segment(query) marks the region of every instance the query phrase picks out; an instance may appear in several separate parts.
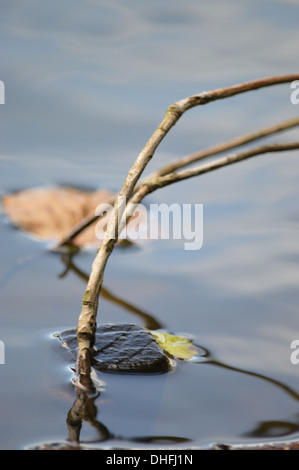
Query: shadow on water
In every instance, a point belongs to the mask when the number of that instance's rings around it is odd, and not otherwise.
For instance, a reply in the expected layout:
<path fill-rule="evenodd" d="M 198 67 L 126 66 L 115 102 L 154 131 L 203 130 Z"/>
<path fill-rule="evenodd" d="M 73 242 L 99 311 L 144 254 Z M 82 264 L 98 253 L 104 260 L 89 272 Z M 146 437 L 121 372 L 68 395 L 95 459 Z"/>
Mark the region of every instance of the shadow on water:
<path fill-rule="evenodd" d="M 122 436 L 117 436 L 110 432 L 108 428 L 98 419 L 99 410 L 95 403 L 98 399 L 100 395 L 100 390 L 91 395 L 87 394 L 81 387 L 75 385 L 76 399 L 68 413 L 66 423 L 67 421 L 68 436 L 66 441 L 76 445 L 87 444 L 99 444 L 109 440 L 110 445 L 115 439 L 118 442 L 124 441 L 128 442 L 128 439 L 123 439 Z M 289 421 L 267 421 L 261 422 L 258 426 L 242 436 L 248 438 L 264 439 L 284 437 L 299 431 L 299 415 L 298 420 L 293 422 Z M 292 389 L 281 382 L 261 374 L 239 368 L 232 367 L 224 363 L 213 358 L 207 349 L 204 363 L 207 364 L 239 373 L 248 375 L 254 378 L 265 381 L 287 393 L 294 400 L 299 401 L 299 395 Z M 130 437 L 129 442 L 133 443 L 156 444 L 164 444 L 171 445 L 192 442 L 192 440 L 183 436 L 160 436 L 153 435 L 147 436 Z M 80 440 L 80 434 L 84 422 L 92 426 L 96 431 L 98 437 L 90 441 Z"/>
<path fill-rule="evenodd" d="M 79 380 L 74 379 L 73 383 L 76 395 L 76 398 L 68 413 L 66 421 L 68 432 L 66 443 L 80 447 L 90 444 L 100 444 L 109 441 L 109 443 L 124 441 L 134 443 L 174 445 L 182 443 L 187 443 L 193 440 L 183 436 L 162 436 L 154 435 L 131 437 L 129 440 L 116 435 L 109 430 L 98 418 L 99 408 L 96 403 L 101 393 L 100 387 L 95 386 L 87 392 L 82 387 Z M 292 400 L 299 401 L 299 394 L 290 387 L 279 381 L 265 375 L 248 370 L 231 366 L 221 361 L 214 357 L 210 350 L 201 345 L 196 345 L 201 351 L 201 356 L 198 361 L 194 360 L 194 366 L 203 364 L 223 369 L 252 377 L 266 382 L 277 388 L 289 396 Z M 244 438 L 267 439 L 284 437 L 299 431 L 299 413 L 298 420 L 290 421 L 262 421 L 255 427 L 249 431 L 243 434 Z M 152 315 L 133 305 L 129 302 L 119 298 L 104 287 L 101 294 L 106 300 L 116 304 L 131 314 L 137 315 L 143 322 L 145 327 L 151 329 L 157 329 L 162 328 L 162 324 Z M 64 278 L 70 271 L 78 275 L 85 283 L 88 279 L 88 275 L 81 270 L 74 262 L 74 253 L 62 253 L 61 258 L 65 268 L 58 278 Z M 80 439 L 81 431 L 84 423 L 91 425 L 96 432 L 97 437 L 92 440 L 85 441 Z M 57 444 L 47 444 L 48 447 L 58 445 Z"/>
<path fill-rule="evenodd" d="M 121 442 L 123 437 L 114 435 L 105 425 L 98 420 L 98 408 L 95 404 L 95 400 L 99 398 L 100 392 L 95 393 L 93 396 L 89 396 L 86 392 L 79 387 L 75 387 L 76 395 L 76 399 L 68 413 L 66 423 L 67 421 L 68 436 L 66 441 L 76 445 L 96 443 L 99 444 L 106 441 L 113 442 L 113 440 Z M 269 421 L 261 422 L 256 428 L 249 432 L 242 436 L 249 438 L 261 438 L 268 439 L 288 436 L 292 433 L 299 431 L 299 416 L 297 422 L 285 421 Z M 207 350 L 207 363 L 219 367 L 228 369 L 243 374 L 247 374 L 251 376 L 268 382 L 284 391 L 297 401 L 299 398 L 298 394 L 286 386 L 282 383 L 264 375 L 241 369 L 231 367 L 219 361 L 213 360 L 208 360 L 209 353 Z M 161 444 L 172 444 L 187 443 L 193 440 L 182 436 L 159 436 L 153 435 L 151 436 L 145 436 L 131 437 L 128 441 L 132 442 L 148 444 L 152 443 Z M 90 441 L 80 440 L 80 433 L 84 422 L 92 426 L 96 431 L 98 437 Z M 127 438 L 122 440 L 128 442 Z"/>
<path fill-rule="evenodd" d="M 108 427 L 99 419 L 100 409 L 99 397 L 101 396 L 101 387 L 95 386 L 91 393 L 87 393 L 74 378 L 73 384 L 76 397 L 67 414 L 66 422 L 68 435 L 65 442 L 62 446 L 74 445 L 80 448 L 90 444 L 99 446 L 107 443 L 112 445 L 116 442 L 124 442 L 127 446 L 137 444 L 172 445 L 187 444 L 193 441 L 190 437 L 175 435 L 148 435 L 126 438 L 110 431 Z M 241 368 L 231 366 L 215 357 L 212 352 L 203 345 L 195 344 L 201 352 L 198 360 L 192 361 L 192 367 L 198 367 L 202 364 L 224 370 L 251 377 L 267 383 L 286 394 L 290 399 L 299 402 L 299 394 L 292 388 L 280 381 L 263 374 Z M 242 438 L 263 440 L 280 438 L 288 436 L 289 438 L 295 433 L 299 432 L 299 409 L 298 414 L 293 420 L 267 420 L 258 422 L 254 427 L 241 435 Z M 165 329 L 161 322 L 151 314 L 134 305 L 113 293 L 106 288 L 102 288 L 101 295 L 103 299 L 116 305 L 123 309 L 128 313 L 137 316 L 146 328 L 153 330 Z M 63 279 L 71 272 L 78 276 L 85 284 L 88 279 L 88 275 L 78 267 L 74 260 L 77 250 L 54 254 L 59 256 L 64 267 L 58 278 Z M 2 282 L 5 284 L 21 266 L 25 266 L 38 256 L 42 256 L 47 250 L 45 250 L 34 255 L 20 260 Z M 80 436 L 84 423 L 90 426 L 96 431 L 96 436 L 91 440 L 82 440 Z M 55 447 L 56 443 L 48 443 L 40 447 Z"/>
<path fill-rule="evenodd" d="M 118 297 L 112 293 L 104 287 L 102 287 L 101 292 L 101 297 L 108 301 L 113 303 L 123 308 L 128 312 L 138 316 L 143 322 L 145 327 L 152 330 L 159 329 L 164 326 L 153 316 L 149 314 L 128 302 Z M 87 283 L 89 278 L 89 276 L 76 266 L 73 260 L 75 253 L 65 253 L 61 255 L 61 259 L 65 266 L 64 270 L 59 277 L 63 278 L 71 271 L 77 275 L 81 279 Z"/>
<path fill-rule="evenodd" d="M 94 401 L 99 398 L 100 392 L 91 397 L 79 387 L 75 387 L 77 396 L 75 401 L 68 413 L 66 421 L 67 425 L 68 433 L 67 441 L 73 444 L 85 444 L 98 443 L 115 440 L 119 441 L 123 440 L 121 436 L 116 436 L 102 423 L 97 419 L 98 409 Z M 148 443 L 163 443 L 174 444 L 186 442 L 189 442 L 189 439 L 176 436 L 145 436 L 143 437 L 134 437 L 130 439 L 131 442 Z M 97 436 L 93 441 L 87 440 L 89 441 L 80 440 L 80 434 L 84 422 L 92 426 L 96 430 Z"/>

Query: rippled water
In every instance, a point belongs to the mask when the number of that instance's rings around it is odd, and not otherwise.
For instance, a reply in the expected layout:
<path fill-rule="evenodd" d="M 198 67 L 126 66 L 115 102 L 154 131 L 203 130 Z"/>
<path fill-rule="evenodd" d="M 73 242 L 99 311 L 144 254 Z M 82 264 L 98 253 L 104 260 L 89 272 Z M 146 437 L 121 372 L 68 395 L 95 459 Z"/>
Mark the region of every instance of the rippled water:
<path fill-rule="evenodd" d="M 127 308 L 129 304 L 151 316 L 169 332 L 189 335 L 208 353 L 203 361 L 179 363 L 173 373 L 153 376 L 100 375 L 103 390 L 94 401 L 96 419 L 106 430 L 105 446 L 117 441 L 128 447 L 138 439 L 149 445 L 162 443 L 202 445 L 207 443 L 294 438 L 298 433 L 298 367 L 290 362 L 290 343 L 299 337 L 298 294 L 299 269 L 298 152 L 264 156 L 155 192 L 147 202 L 203 203 L 204 207 L 204 245 L 199 251 L 185 251 L 181 240 L 157 241 L 142 244 L 138 249 L 115 250 L 109 261 L 105 275 L 105 288 L 127 305 L 102 298 L 99 311 L 99 323 L 134 321 L 144 325 L 144 319 Z M 298 7 L 295 1 L 231 1 L 191 2 L 124 2 L 89 1 L 85 2 L 47 1 L 42 2 L 9 0 L 1 3 L 1 80 L 5 82 L 6 104 L 0 107 L 1 118 L 0 137 L 1 193 L 36 186 L 66 183 L 91 188 L 119 189 L 134 159 L 160 121 L 168 104 L 191 94 L 268 75 L 295 72 L 298 40 Z M 70 365 L 53 333 L 76 326 L 84 290 L 84 282 L 74 270 L 61 277 L 65 269 L 65 260 L 40 243 L 17 231 L 1 215 L 0 314 L 0 339 L 5 343 L 5 364 L 0 366 L 0 448 L 23 448 L 42 443 L 65 440 L 70 433 L 66 419 L 77 398 L 73 385 Z M 227 139 L 296 116 L 299 108 L 291 104 L 289 85 L 284 85 L 195 109 L 181 119 L 162 144 L 150 165 L 149 172 L 173 159 Z M 83 252 L 73 258 L 74 265 L 87 276 L 95 253 Z M 81 431 L 82 440 L 87 442 L 103 440 L 101 432 L 86 422 Z M 293 130 L 265 141 L 298 140 L 298 130 Z"/>

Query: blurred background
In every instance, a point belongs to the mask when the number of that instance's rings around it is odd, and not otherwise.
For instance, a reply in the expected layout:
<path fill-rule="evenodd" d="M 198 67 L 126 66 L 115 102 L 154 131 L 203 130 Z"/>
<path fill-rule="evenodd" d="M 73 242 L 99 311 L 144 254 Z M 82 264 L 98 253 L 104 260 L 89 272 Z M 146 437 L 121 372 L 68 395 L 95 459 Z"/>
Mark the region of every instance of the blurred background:
<path fill-rule="evenodd" d="M 298 70 L 299 6 L 296 0 L 157 1 L 51 0 L 2 0 L 0 26 L 0 78 L 5 84 L 5 105 L 0 105 L 0 195 L 27 188 L 65 184 L 92 189 L 103 188 L 118 192 L 137 155 L 162 119 L 168 106 L 178 100 L 200 92 L 272 75 L 294 73 Z M 192 334 L 196 343 L 208 349 L 217 363 L 180 364 L 174 374 L 149 379 L 156 398 L 147 395 L 149 377 L 105 377 L 106 388 L 97 404 L 104 423 L 116 435 L 129 440 L 133 436 L 156 435 L 180 436 L 198 444 L 219 440 L 278 439 L 296 436 L 298 431 L 298 367 L 290 362 L 290 342 L 299 337 L 298 294 L 299 269 L 298 156 L 297 151 L 259 157 L 164 189 L 151 195 L 147 202 L 204 204 L 204 244 L 198 252 L 185 252 L 182 240 L 148 242 L 137 248 L 115 251 L 110 259 L 105 276 L 105 285 L 118 296 L 152 315 L 170 332 Z M 6 365 L 0 365 L 1 448 L 18 448 L 53 439 L 62 440 L 66 437 L 65 417 L 75 397 L 70 382 L 71 374 L 51 334 L 76 325 L 84 292 L 84 282 L 73 272 L 61 279 L 64 265 L 60 257 L 48 251 L 48 245 L 37 241 L 12 228 L 3 213 L 1 217 L 0 276 L 0 338 L 6 345 Z M 297 116 L 299 107 L 290 102 L 291 88 L 288 84 L 249 93 L 191 110 L 174 127 L 158 149 L 146 172 L 150 172 L 172 160 L 223 141 Z M 99 322 L 142 321 L 115 304 L 101 300 Z M 89 274 L 94 252 L 81 252 L 74 260 L 83 272 Z M 277 142 L 299 140 L 298 128 L 263 140 Z"/>

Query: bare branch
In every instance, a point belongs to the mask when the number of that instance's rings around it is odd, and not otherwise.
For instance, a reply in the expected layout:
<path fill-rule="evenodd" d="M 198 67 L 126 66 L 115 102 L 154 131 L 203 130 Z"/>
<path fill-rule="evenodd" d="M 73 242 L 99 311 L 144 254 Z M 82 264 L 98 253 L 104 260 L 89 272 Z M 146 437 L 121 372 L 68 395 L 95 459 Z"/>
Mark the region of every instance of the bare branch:
<path fill-rule="evenodd" d="M 231 149 L 245 145 L 249 143 L 266 137 L 276 133 L 288 130 L 299 125 L 299 117 L 280 123 L 230 140 L 200 151 L 193 154 L 182 157 L 172 162 L 161 168 L 156 172 L 148 176 L 141 181 L 133 192 L 137 192 L 146 181 L 151 181 L 154 177 L 163 176 L 203 159 L 210 157 Z M 69 233 L 68 235 L 61 240 L 55 248 L 59 248 L 64 245 L 72 243 L 78 235 L 88 227 L 100 219 L 100 215 L 96 215 L 92 212 L 78 223 Z M 113 205 L 115 201 L 115 196 L 111 196 L 111 200 L 106 203 Z"/>
<path fill-rule="evenodd" d="M 287 75 L 265 78 L 219 89 L 208 92 L 204 92 L 176 102 L 168 108 L 163 120 L 138 156 L 135 162 L 129 172 L 122 188 L 117 197 L 109 222 L 107 232 L 94 260 L 82 304 L 82 309 L 79 318 L 77 330 L 78 343 L 79 347 L 78 358 L 78 370 L 80 375 L 81 365 L 84 367 L 86 347 L 91 351 L 93 344 L 94 336 L 96 328 L 96 320 L 99 296 L 103 280 L 104 272 L 109 257 L 113 250 L 118 238 L 118 222 L 124 219 L 123 215 L 126 208 L 122 203 L 124 199 L 129 201 L 134 191 L 136 185 L 144 170 L 154 154 L 155 150 L 169 131 L 186 111 L 196 106 L 203 105 L 215 100 L 222 99 L 246 92 L 269 86 L 290 82 L 299 79 L 299 74 L 291 74 Z M 174 172 L 168 178 L 174 178 Z"/>
<path fill-rule="evenodd" d="M 93 212 L 89 214 L 85 217 L 77 224 L 73 227 L 71 231 L 61 240 L 59 242 L 54 249 L 57 248 L 61 247 L 64 245 L 72 243 L 77 236 L 84 230 L 97 221 L 100 217 L 99 215 L 95 215 L 94 210 Z M 113 205 L 115 201 L 115 196 L 112 196 L 104 202 L 108 205 L 106 206 Z"/>
<path fill-rule="evenodd" d="M 271 153 L 287 151 L 299 149 L 299 142 L 293 142 L 291 143 L 280 143 L 269 145 L 260 146 L 241 153 L 232 154 L 200 166 L 196 168 L 175 173 L 170 173 L 163 176 L 154 177 L 143 185 L 140 188 L 129 201 L 134 205 L 139 204 L 144 197 L 158 189 L 165 187 L 171 184 L 191 178 L 235 163 L 260 155 Z"/>
<path fill-rule="evenodd" d="M 249 143 L 266 137 L 276 133 L 290 129 L 299 125 L 299 118 L 295 118 L 251 133 L 234 138 L 228 141 L 194 153 L 190 155 L 180 158 L 172 162 L 161 168 L 156 172 L 148 177 L 139 184 L 143 184 L 148 180 L 152 179 L 153 176 L 162 176 L 175 171 L 205 158 L 216 155 L 225 151 L 248 144 Z"/>
<path fill-rule="evenodd" d="M 196 106 L 206 104 L 213 101 L 230 97 L 234 96 L 238 94 L 259 89 L 262 88 L 275 85 L 291 82 L 299 79 L 299 74 L 289 74 L 287 75 L 276 76 L 259 79 L 252 81 L 231 86 L 220 88 L 212 91 L 206 92 L 201 93 L 179 101 L 175 105 L 180 109 L 181 113 L 183 113 L 188 110 Z"/>

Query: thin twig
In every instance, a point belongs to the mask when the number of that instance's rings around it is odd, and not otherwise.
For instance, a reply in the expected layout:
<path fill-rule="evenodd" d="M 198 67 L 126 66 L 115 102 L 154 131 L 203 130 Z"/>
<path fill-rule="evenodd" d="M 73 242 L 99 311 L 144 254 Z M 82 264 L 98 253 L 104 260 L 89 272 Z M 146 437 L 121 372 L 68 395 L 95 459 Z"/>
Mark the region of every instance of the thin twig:
<path fill-rule="evenodd" d="M 77 224 L 73 227 L 69 233 L 62 239 L 59 242 L 54 248 L 55 249 L 62 247 L 64 245 L 71 244 L 78 235 L 87 228 L 99 219 L 100 217 L 99 215 L 95 215 L 94 211 L 93 211 L 85 217 Z M 104 202 L 108 205 L 106 206 L 113 205 L 115 201 L 115 196 L 111 196 Z"/>
<path fill-rule="evenodd" d="M 188 110 L 196 106 L 203 105 L 215 100 L 222 99 L 246 92 L 274 85 L 290 82 L 299 79 L 299 74 L 291 74 L 287 75 L 264 78 L 207 92 L 204 92 L 176 102 L 168 108 L 163 120 L 138 156 L 135 162 L 129 172 L 122 188 L 117 197 L 109 222 L 107 231 L 94 260 L 82 304 L 82 307 L 78 322 L 77 333 L 79 350 L 78 353 L 78 374 L 86 362 L 86 350 L 91 351 L 93 344 L 96 327 L 96 319 L 98 307 L 98 301 L 103 279 L 105 268 L 110 255 L 118 239 L 118 222 L 122 220 L 126 206 L 122 204 L 123 200 L 129 201 L 133 193 L 134 189 L 144 170 L 154 154 L 158 146 L 170 130 L 184 113 Z"/>
<path fill-rule="evenodd" d="M 180 158 L 172 162 L 161 168 L 156 172 L 154 174 L 150 175 L 140 183 L 140 185 L 151 179 L 155 176 L 163 176 L 173 172 L 179 169 L 211 156 L 214 156 L 218 154 L 237 147 L 240 147 L 249 143 L 266 137 L 276 133 L 290 129 L 299 125 L 299 118 L 295 118 L 248 134 L 231 139 L 228 141 L 194 153 L 190 155 Z"/>
<path fill-rule="evenodd" d="M 135 188 L 134 192 L 137 192 L 143 184 L 155 177 L 167 175 L 167 174 L 196 162 L 234 148 L 243 146 L 249 143 L 266 137 L 276 133 L 288 130 L 299 125 L 299 118 L 295 118 L 266 128 L 241 136 L 235 138 L 228 141 L 180 158 L 159 169 L 159 170 L 143 179 Z M 94 211 L 93 211 L 78 223 L 53 249 L 58 249 L 67 244 L 74 242 L 75 238 L 83 231 L 102 217 L 99 215 L 95 215 Z M 115 196 L 112 196 L 110 200 L 106 203 L 113 205 L 115 201 Z"/>
<path fill-rule="evenodd" d="M 241 153 L 233 154 L 223 157 L 196 168 L 175 173 L 171 173 L 163 176 L 154 177 L 149 181 L 140 187 L 140 188 L 129 201 L 128 208 L 132 205 L 132 210 L 127 209 L 127 219 L 131 218 L 133 209 L 133 207 L 140 203 L 144 198 L 144 197 L 158 189 L 162 188 L 174 183 L 178 182 L 213 171 L 220 168 L 263 154 L 287 151 L 299 149 L 299 142 L 292 142 L 290 143 L 279 143 L 261 146 L 249 150 Z"/>
<path fill-rule="evenodd" d="M 255 80 L 248 82 L 221 88 L 207 92 L 203 92 L 178 101 L 172 105 L 168 107 L 167 111 L 163 120 L 145 146 L 137 158 L 133 166 L 128 174 L 125 182 L 121 191 L 121 195 L 129 198 L 131 195 L 136 184 L 148 163 L 152 157 L 157 147 L 169 131 L 186 111 L 194 107 L 206 104 L 210 102 L 234 96 L 246 92 L 251 91 L 270 86 L 291 82 L 299 79 L 299 74 L 284 75 L 264 78 Z M 91 218 L 85 219 L 88 226 L 95 221 L 92 215 Z M 72 241 L 74 237 L 70 240 L 65 239 L 62 244 Z M 115 232 L 115 226 L 111 225 L 111 229 Z M 81 232 L 85 224 L 82 224 L 80 230 Z"/>
<path fill-rule="evenodd" d="M 154 316 L 146 312 L 127 301 L 114 294 L 102 286 L 101 293 L 100 292 L 101 297 L 125 309 L 126 311 L 136 315 L 143 321 L 145 327 L 150 330 L 161 329 L 163 326 Z M 89 276 L 74 264 L 72 255 L 67 254 L 61 257 L 66 266 L 65 269 L 59 277 L 65 277 L 70 270 L 73 272 L 86 283 L 88 282 Z"/>

